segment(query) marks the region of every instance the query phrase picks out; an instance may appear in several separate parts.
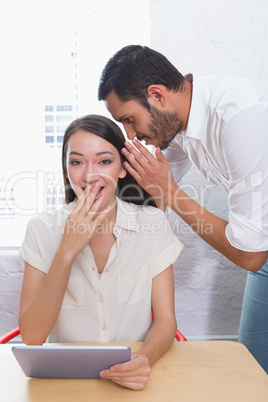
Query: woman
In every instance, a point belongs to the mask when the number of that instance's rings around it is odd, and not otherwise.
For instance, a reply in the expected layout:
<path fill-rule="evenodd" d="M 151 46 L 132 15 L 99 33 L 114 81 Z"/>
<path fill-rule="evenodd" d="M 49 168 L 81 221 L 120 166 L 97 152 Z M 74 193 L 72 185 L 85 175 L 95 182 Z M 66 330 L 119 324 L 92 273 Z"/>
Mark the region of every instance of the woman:
<path fill-rule="evenodd" d="M 29 222 L 20 253 L 25 263 L 25 269 L 20 301 L 19 325 L 23 341 L 27 344 L 41 344 L 49 337 L 49 342 L 106 342 L 145 341 L 137 353 L 133 354 L 130 362 L 117 365 L 101 372 L 100 376 L 132 389 L 142 389 L 148 379 L 152 366 L 169 347 L 174 339 L 176 328 L 174 305 L 173 263 L 181 251 L 182 245 L 172 233 L 163 212 L 153 206 L 135 205 L 153 203 L 124 169 L 121 151 L 125 140 L 120 128 L 109 119 L 102 116 L 90 115 L 73 121 L 65 132 L 62 151 L 62 164 L 65 186 L 66 206 L 52 215 L 37 216 Z M 154 325 L 152 326 L 151 313 L 153 309 Z"/>

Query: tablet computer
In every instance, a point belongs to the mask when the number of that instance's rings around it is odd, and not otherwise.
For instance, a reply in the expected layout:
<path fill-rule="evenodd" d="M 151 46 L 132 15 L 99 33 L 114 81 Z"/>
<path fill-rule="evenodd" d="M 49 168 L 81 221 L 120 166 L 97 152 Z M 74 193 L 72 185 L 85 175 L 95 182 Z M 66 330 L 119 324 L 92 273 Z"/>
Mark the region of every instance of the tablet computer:
<path fill-rule="evenodd" d="M 110 368 L 113 365 L 125 362 L 131 359 L 131 348 L 124 346 L 57 346 L 53 345 L 33 346 L 20 345 L 11 347 L 14 355 L 26 376 L 34 378 L 99 378 L 99 371 Z"/>

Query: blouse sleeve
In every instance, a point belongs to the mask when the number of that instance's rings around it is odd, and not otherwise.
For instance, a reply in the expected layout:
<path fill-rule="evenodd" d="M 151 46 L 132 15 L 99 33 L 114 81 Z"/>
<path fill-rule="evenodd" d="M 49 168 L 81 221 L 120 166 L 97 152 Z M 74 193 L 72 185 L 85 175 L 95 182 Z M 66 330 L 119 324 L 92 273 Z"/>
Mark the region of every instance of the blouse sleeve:
<path fill-rule="evenodd" d="M 48 268 L 46 262 L 46 258 L 44 254 L 44 247 L 42 247 L 42 240 L 43 236 L 45 236 L 44 232 L 40 226 L 40 223 L 36 217 L 30 220 L 27 226 L 25 236 L 20 249 L 19 250 L 19 254 L 23 260 L 35 268 L 47 274 Z"/>
<path fill-rule="evenodd" d="M 161 213 L 160 217 L 161 221 L 161 231 L 158 236 L 157 246 L 156 248 L 157 252 L 155 258 L 154 266 L 153 277 L 157 275 L 166 269 L 175 262 L 181 252 L 183 248 L 183 245 L 173 233 L 167 218 L 166 219 L 166 215 Z"/>

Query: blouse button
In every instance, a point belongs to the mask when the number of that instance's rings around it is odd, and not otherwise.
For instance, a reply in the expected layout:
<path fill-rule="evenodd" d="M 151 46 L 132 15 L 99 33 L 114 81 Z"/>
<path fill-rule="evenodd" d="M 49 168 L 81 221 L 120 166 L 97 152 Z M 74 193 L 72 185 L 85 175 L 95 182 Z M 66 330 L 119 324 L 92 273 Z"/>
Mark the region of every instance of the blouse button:
<path fill-rule="evenodd" d="M 103 301 L 103 297 L 101 295 L 99 298 L 100 303 L 101 302 Z"/>
<path fill-rule="evenodd" d="M 107 328 L 105 324 L 102 325 L 102 330 L 106 330 L 106 328 Z"/>

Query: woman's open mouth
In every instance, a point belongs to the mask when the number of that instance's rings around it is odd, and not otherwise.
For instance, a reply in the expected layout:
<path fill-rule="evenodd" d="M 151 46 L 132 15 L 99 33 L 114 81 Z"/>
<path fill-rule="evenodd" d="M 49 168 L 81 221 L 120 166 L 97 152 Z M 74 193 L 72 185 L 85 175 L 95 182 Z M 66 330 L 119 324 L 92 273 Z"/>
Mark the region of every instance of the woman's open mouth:
<path fill-rule="evenodd" d="M 104 188 L 105 187 L 100 187 L 96 196 L 95 197 L 95 201 L 99 198 Z M 87 187 L 83 187 L 82 190 L 84 191 L 86 188 Z"/>
<path fill-rule="evenodd" d="M 100 189 L 99 189 L 97 194 L 95 198 L 95 201 L 99 198 L 104 188 L 105 187 L 100 187 Z"/>

